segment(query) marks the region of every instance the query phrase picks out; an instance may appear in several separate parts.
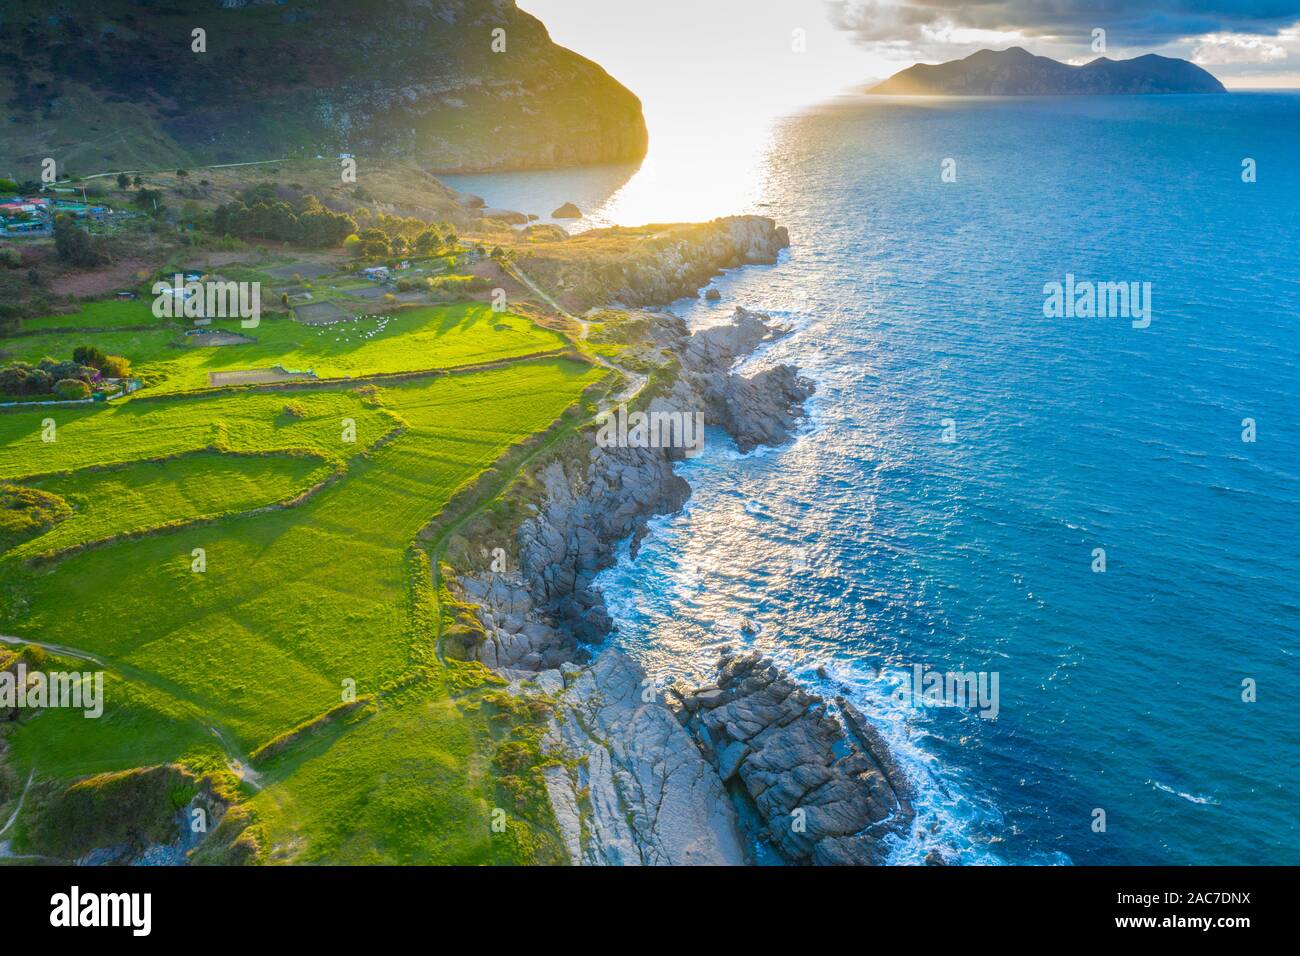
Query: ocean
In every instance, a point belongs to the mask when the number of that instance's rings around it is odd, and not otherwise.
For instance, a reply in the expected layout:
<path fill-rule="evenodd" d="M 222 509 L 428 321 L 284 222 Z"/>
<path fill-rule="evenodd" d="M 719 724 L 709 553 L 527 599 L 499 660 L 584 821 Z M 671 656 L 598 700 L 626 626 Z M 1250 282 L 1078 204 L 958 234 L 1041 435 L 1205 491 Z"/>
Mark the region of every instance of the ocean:
<path fill-rule="evenodd" d="M 770 313 L 794 331 L 747 363 L 792 362 L 818 384 L 807 425 L 790 445 L 740 455 L 723 434 L 711 432 L 703 454 L 680 467 L 695 491 L 684 512 L 657 520 L 635 561 L 626 555 L 598 580 L 619 628 L 612 640 L 661 676 L 708 677 L 722 645 L 750 645 L 771 654 L 822 693 L 847 692 L 882 728 L 919 790 L 916 831 L 894 848 L 895 863 L 918 863 L 934 849 L 956 862 L 998 864 L 1300 864 L 1300 739 L 1294 692 L 1300 638 L 1300 95 L 1240 92 L 1232 95 L 936 100 L 843 97 L 778 121 L 754 162 L 757 180 L 745 207 L 788 226 L 793 246 L 777 265 L 733 270 L 718 281 L 722 302 L 684 301 L 671 307 L 695 328 L 726 320 L 735 304 Z M 610 221 L 625 172 L 450 177 L 495 204 L 544 213 L 568 198 L 585 175 L 588 225 Z M 915 669 L 997 676 L 997 707 L 923 706 L 898 688 Z M 1115 282 L 1147 295 L 1148 316 L 1047 314 L 1050 283 Z"/>

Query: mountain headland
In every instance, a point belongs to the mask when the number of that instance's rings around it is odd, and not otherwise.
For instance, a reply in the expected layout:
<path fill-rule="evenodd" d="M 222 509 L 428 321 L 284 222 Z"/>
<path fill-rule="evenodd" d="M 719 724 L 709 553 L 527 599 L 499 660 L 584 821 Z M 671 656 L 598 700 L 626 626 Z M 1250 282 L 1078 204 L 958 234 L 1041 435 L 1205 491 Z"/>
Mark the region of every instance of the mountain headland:
<path fill-rule="evenodd" d="M 38 0 L 11 0 L 0 15 L 0 41 L 9 54 L 0 61 L 0 94 L 13 120 L 0 129 L 0 173 L 22 180 L 47 156 L 58 162 L 59 175 L 350 154 L 412 160 L 431 171 L 452 172 L 555 167 L 640 160 L 648 141 L 639 99 L 593 62 L 553 43 L 541 21 L 519 10 L 512 0 L 286 0 L 276 3 L 181 0 L 147 7 L 127 0 L 71 0 L 54 8 Z"/>

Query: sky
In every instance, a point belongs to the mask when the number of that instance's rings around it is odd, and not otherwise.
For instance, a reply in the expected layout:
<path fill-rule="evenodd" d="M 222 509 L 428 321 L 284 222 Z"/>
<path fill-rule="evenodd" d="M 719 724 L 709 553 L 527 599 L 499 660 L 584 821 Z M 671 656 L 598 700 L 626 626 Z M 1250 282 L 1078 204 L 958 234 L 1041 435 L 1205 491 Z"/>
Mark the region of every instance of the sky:
<path fill-rule="evenodd" d="M 935 63 L 960 58 L 984 47 L 999 49 L 1014 45 L 1068 62 L 1083 63 L 1103 53 L 1117 60 L 1152 52 L 1189 59 L 1216 74 L 1230 89 L 1300 87 L 1300 0 L 648 0 L 518 0 L 519 6 L 542 19 L 557 42 L 595 60 L 642 98 L 652 127 L 656 111 L 690 109 L 707 90 L 732 90 L 738 108 L 744 98 L 763 97 L 766 111 L 784 111 L 887 76 L 917 62 Z M 1105 49 L 1094 51 L 1094 30 L 1104 30 Z"/>
<path fill-rule="evenodd" d="M 597 211 L 593 224 L 695 221 L 757 208 L 762 192 L 762 159 L 780 117 L 841 93 L 860 90 L 918 62 L 935 63 L 960 58 L 983 48 L 1003 49 L 1015 45 L 1068 62 L 1083 63 L 1095 58 L 1093 30 L 1104 30 L 1105 54 L 1118 60 L 1152 52 L 1193 60 L 1211 71 L 1231 89 L 1300 87 L 1300 0 L 812 0 L 517 0 L 518 6 L 541 19 L 556 42 L 594 60 L 641 98 L 650 134 L 650 152 L 638 172 Z"/>

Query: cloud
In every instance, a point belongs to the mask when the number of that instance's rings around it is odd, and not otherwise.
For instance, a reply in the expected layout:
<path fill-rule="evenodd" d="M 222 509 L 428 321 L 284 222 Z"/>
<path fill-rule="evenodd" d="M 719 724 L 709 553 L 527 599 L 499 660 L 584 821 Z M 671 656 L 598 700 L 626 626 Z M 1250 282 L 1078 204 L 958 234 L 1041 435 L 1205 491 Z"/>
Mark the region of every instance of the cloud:
<path fill-rule="evenodd" d="M 1114 43 L 1130 46 L 1157 45 L 1185 37 L 1212 34 L 1271 35 L 1300 21 L 1300 0 L 1063 0 L 828 0 L 831 21 L 866 43 L 894 40 L 922 41 L 924 27 L 936 33 L 967 28 L 1068 42 L 1087 43 L 1094 28 L 1104 28 Z"/>
<path fill-rule="evenodd" d="M 1077 64 L 1088 62 L 1100 53 L 1120 58 L 1151 52 L 1188 58 L 1224 76 L 1255 76 L 1293 65 L 1300 56 L 1300 0 L 825 0 L 830 22 L 882 60 L 902 65 L 917 62 L 940 62 L 960 58 L 983 48 L 1001 49 L 1018 44 L 1038 54 Z M 1105 30 L 1105 48 L 1093 46 L 1095 29 Z"/>
<path fill-rule="evenodd" d="M 1191 55 L 1192 61 L 1202 66 L 1215 66 L 1231 64 L 1274 64 L 1288 59 L 1287 47 L 1273 39 L 1242 34 L 1209 34 L 1195 39 Z"/>

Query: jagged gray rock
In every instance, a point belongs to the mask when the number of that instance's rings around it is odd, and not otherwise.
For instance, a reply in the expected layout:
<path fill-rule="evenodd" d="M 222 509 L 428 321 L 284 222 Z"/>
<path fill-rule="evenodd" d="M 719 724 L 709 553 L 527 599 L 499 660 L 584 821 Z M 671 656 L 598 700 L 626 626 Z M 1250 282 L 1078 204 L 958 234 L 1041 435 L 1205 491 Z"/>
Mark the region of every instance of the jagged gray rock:
<path fill-rule="evenodd" d="M 746 862 L 744 844 L 733 808 L 718 777 L 667 706 L 647 690 L 646 674 L 634 661 L 616 650 L 605 650 L 590 667 L 568 673 L 568 687 L 557 697 L 557 713 L 543 740 L 543 749 L 564 761 L 564 767 L 552 767 L 546 774 L 547 789 L 572 863 L 590 865 L 738 865 Z"/>
<path fill-rule="evenodd" d="M 805 690 L 772 661 L 755 652 L 723 655 L 716 683 L 677 696 L 678 716 L 723 780 L 738 780 L 765 824 L 759 835 L 791 863 L 825 865 L 873 865 L 885 862 L 884 836 L 906 833 L 913 818 L 910 788 L 887 750 L 861 713 L 848 704 L 847 731 L 820 697 Z"/>

